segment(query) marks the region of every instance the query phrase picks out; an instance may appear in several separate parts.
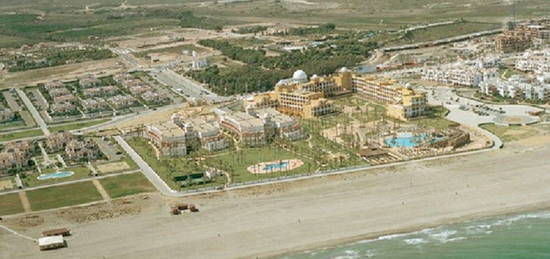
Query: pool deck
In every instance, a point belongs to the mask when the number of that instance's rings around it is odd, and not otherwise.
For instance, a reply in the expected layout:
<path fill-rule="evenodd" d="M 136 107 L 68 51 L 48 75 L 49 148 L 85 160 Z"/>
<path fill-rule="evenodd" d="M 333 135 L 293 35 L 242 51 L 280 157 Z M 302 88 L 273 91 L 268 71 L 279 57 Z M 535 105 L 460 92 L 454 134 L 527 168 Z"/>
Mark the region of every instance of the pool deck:
<path fill-rule="evenodd" d="M 302 160 L 296 159 L 291 159 L 289 160 L 281 160 L 265 162 L 258 163 L 254 165 L 249 166 L 247 169 L 250 173 L 255 174 L 265 174 L 277 172 L 283 172 L 293 170 L 300 167 L 304 164 Z M 266 170 L 267 167 L 272 168 L 272 170 Z M 282 164 L 286 164 L 283 167 Z"/>

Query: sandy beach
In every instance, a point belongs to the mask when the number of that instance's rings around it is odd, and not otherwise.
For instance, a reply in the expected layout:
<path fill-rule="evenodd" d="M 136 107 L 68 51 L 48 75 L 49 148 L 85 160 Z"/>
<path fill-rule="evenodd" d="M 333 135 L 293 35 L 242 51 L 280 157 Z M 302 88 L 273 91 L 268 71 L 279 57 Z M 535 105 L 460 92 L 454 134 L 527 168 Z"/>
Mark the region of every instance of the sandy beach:
<path fill-rule="evenodd" d="M 171 217 L 168 212 L 169 204 L 175 201 L 164 198 L 157 194 L 150 194 L 149 199 L 142 201 L 140 212 L 108 219 L 79 222 L 58 212 L 38 213 L 43 222 L 30 226 L 22 224 L 22 217 L 11 217 L 3 220 L 3 224 L 33 237 L 38 237 L 40 232 L 50 227 L 70 227 L 75 234 L 68 239 L 69 248 L 52 251 L 42 252 L 31 242 L 0 230 L 0 258 L 7 258 L 156 258 L 238 258 L 271 257 L 303 250 L 389 234 L 407 232 L 433 226 L 487 216 L 530 210 L 550 208 L 550 146 L 543 144 L 536 146 L 509 145 L 503 150 L 457 158 L 416 163 L 388 169 L 312 179 L 296 182 L 193 197 L 180 200 L 197 204 L 202 212 Z M 117 205 L 103 204 L 103 209 L 109 209 Z"/>

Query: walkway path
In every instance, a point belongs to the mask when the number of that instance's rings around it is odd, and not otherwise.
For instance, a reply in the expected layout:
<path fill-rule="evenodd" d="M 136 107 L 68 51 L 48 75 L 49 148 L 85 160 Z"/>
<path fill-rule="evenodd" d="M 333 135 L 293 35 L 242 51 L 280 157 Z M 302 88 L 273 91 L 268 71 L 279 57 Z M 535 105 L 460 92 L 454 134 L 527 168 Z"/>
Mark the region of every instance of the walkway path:
<path fill-rule="evenodd" d="M 110 201 L 111 199 L 110 195 L 107 192 L 99 181 L 98 179 L 93 179 L 92 182 L 96 188 L 97 190 L 105 201 Z"/>
<path fill-rule="evenodd" d="M 24 103 L 36 122 L 43 132 L 45 136 L 49 136 L 50 132 L 46 124 L 35 107 L 25 93 L 20 89 L 16 89 L 17 92 L 23 102 Z"/>
<path fill-rule="evenodd" d="M 30 203 L 26 194 L 26 192 L 19 192 L 19 196 L 20 200 L 25 212 L 27 213 L 32 211 Z"/>
<path fill-rule="evenodd" d="M 169 196 L 178 196 L 176 191 L 172 190 L 159 176 L 140 156 L 121 136 L 115 136 L 114 138 L 121 147 L 125 150 L 141 169 L 143 173 L 146 177 L 155 187 L 158 191 L 164 195 Z"/>

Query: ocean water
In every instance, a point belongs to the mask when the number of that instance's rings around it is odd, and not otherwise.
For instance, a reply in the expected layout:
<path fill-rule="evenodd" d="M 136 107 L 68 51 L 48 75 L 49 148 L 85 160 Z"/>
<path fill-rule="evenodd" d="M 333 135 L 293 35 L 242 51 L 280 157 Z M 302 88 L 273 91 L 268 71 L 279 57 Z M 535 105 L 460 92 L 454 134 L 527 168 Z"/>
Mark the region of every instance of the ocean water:
<path fill-rule="evenodd" d="M 329 258 L 339 259 L 354 258 L 405 258 L 409 259 L 453 258 L 550 258 L 550 212 L 535 212 L 529 213 L 471 221 L 458 224 L 446 225 L 410 233 L 384 236 L 373 240 L 365 240 L 330 248 L 308 251 L 281 258 L 290 259 Z"/>

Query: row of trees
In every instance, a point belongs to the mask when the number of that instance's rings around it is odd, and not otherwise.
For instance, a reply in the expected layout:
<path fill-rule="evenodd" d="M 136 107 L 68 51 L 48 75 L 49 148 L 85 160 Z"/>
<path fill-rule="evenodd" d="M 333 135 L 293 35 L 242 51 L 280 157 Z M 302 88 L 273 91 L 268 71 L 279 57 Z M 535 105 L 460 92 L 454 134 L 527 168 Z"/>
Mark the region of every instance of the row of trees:
<path fill-rule="evenodd" d="M 70 63 L 78 63 L 91 60 L 100 60 L 114 57 L 114 54 L 110 50 L 106 49 L 91 48 L 87 49 L 78 49 L 58 49 L 50 51 L 44 54 L 43 57 L 37 58 L 31 58 L 24 56 L 12 56 L 8 61 L 8 71 L 11 72 L 24 71 L 28 70 L 62 65 Z"/>
<path fill-rule="evenodd" d="M 202 71 L 192 71 L 188 74 L 198 81 L 208 84 L 212 90 L 221 95 L 228 95 L 253 92 L 267 91 L 272 89 L 278 80 L 290 77 L 293 71 L 301 69 L 310 74 L 326 75 L 331 74 L 341 67 L 352 67 L 366 58 L 371 50 L 378 45 L 374 42 L 360 42 L 352 37 L 336 37 L 320 46 L 302 51 L 284 53 L 279 56 L 266 56 L 265 51 L 260 49 L 247 49 L 232 44 L 228 41 L 207 39 L 199 41 L 201 45 L 219 50 L 224 55 L 230 58 L 248 64 L 240 67 L 221 68 L 214 66 Z"/>
<path fill-rule="evenodd" d="M 336 25 L 332 23 L 325 23 L 327 24 L 323 24 L 316 27 L 305 27 L 291 28 L 283 32 L 279 33 L 276 34 L 278 35 L 291 35 L 302 36 L 312 34 L 324 34 L 332 32 L 336 29 Z"/>
<path fill-rule="evenodd" d="M 241 27 L 237 29 L 233 29 L 232 32 L 242 34 L 256 33 L 264 31 L 265 31 L 269 28 L 267 26 L 263 26 L 257 25 L 255 26 L 251 26 Z"/>

